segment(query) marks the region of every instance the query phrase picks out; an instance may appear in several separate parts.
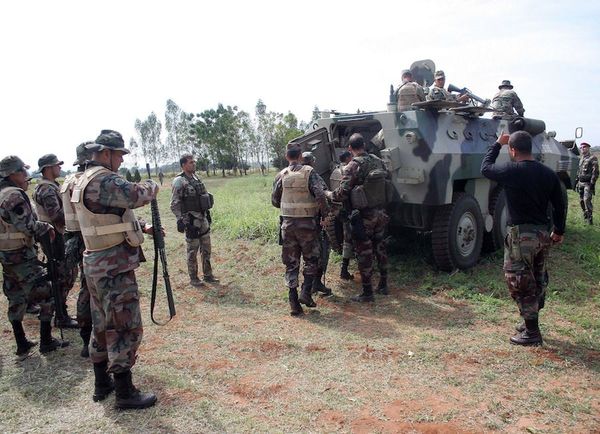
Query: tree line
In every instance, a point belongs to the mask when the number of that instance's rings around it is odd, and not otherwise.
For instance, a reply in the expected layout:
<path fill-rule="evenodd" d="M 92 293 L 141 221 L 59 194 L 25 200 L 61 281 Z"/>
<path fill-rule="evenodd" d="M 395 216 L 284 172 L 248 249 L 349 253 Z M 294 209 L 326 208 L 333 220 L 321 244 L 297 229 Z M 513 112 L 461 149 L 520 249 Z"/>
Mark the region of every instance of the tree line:
<path fill-rule="evenodd" d="M 286 166 L 285 155 L 286 145 L 290 140 L 303 134 L 307 127 L 306 122 L 299 122 L 297 117 L 291 112 L 285 114 L 267 110 L 266 105 L 260 98 L 255 107 L 254 116 L 236 106 L 218 104 L 216 108 L 207 109 L 199 113 L 187 112 L 182 109 L 170 98 L 166 103 L 164 122 L 153 112 L 145 119 L 136 119 L 135 123 L 136 137 L 130 137 L 129 145 L 136 160 L 141 159 L 152 164 L 157 172 L 166 163 L 178 169 L 180 156 L 186 152 L 195 155 L 199 170 L 204 171 L 209 176 L 218 172 L 224 177 L 227 170 L 237 175 L 247 174 L 247 170 L 252 167 L 260 167 L 267 168 L 271 165 L 280 168 Z M 314 106 L 313 119 L 318 118 L 318 107 Z"/>

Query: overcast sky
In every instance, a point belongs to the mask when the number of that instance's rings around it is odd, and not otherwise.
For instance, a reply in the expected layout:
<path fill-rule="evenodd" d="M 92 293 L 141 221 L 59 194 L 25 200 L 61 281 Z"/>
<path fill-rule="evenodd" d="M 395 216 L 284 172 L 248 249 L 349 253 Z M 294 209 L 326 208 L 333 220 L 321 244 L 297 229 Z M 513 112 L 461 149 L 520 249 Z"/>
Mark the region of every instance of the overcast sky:
<path fill-rule="evenodd" d="M 0 157 L 15 153 L 33 167 L 43 153 L 54 152 L 69 165 L 74 161 L 76 144 L 96 137 L 102 128 L 120 130 L 127 143 L 134 134 L 135 118 L 144 119 L 154 110 L 162 121 L 167 99 L 172 99 L 185 111 L 198 112 L 221 103 L 252 112 L 260 97 L 271 111 L 295 113 L 300 120 L 309 120 L 313 107 L 352 112 L 358 110 L 386 110 L 390 83 L 398 84 L 401 71 L 415 60 L 431 58 L 446 73 L 447 83 L 469 88 L 479 96 L 491 98 L 502 80 L 510 78 L 523 102 L 528 117 L 546 120 L 547 130 L 556 130 L 559 139 L 571 139 L 577 126 L 584 127 L 584 140 L 600 146 L 600 124 L 595 107 L 600 99 L 600 86 L 595 80 L 600 77 L 600 2 L 584 1 L 384 1 L 218 1 L 209 2 L 177 1 L 3 1 L 0 7 L 0 123 Z"/>

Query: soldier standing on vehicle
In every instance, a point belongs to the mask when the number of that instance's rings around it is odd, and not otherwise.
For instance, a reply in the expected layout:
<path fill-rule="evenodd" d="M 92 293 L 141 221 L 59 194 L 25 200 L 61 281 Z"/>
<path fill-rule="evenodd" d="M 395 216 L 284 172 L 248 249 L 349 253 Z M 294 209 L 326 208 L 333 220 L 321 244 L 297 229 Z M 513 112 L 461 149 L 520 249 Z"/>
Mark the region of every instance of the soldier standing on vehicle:
<path fill-rule="evenodd" d="M 493 98 L 491 104 L 491 108 L 495 110 L 493 114 L 493 118 L 514 118 L 516 115 L 523 116 L 525 111 L 522 103 L 516 92 L 513 90 L 513 86 L 509 80 L 503 80 L 501 84 L 498 86 L 499 91 Z"/>
<path fill-rule="evenodd" d="M 590 153 L 590 144 L 584 142 L 580 146 L 581 150 L 581 154 L 577 179 L 576 189 L 579 193 L 580 197 L 580 204 L 584 215 L 584 219 L 589 225 L 593 225 L 593 195 L 595 195 L 595 186 L 599 173 L 598 158 Z"/>
<path fill-rule="evenodd" d="M 388 173 L 382 160 L 375 156 L 366 152 L 364 139 L 361 134 L 355 133 L 348 139 L 348 145 L 353 158 L 344 169 L 344 174 L 340 186 L 335 190 L 326 194 L 328 198 L 335 201 L 342 201 L 350 199 L 352 209 L 350 220 L 354 250 L 357 256 L 358 266 L 362 281 L 362 292 L 359 296 L 351 298 L 355 302 L 374 302 L 372 283 L 373 265 L 373 256 L 376 256 L 380 273 L 380 280 L 377 288 L 377 292 L 384 295 L 388 293 L 387 280 L 387 267 L 388 261 L 386 249 L 386 234 L 389 218 L 385 210 L 387 202 L 386 195 L 386 181 Z"/>
<path fill-rule="evenodd" d="M 433 85 L 429 89 L 426 99 L 429 101 L 451 101 L 464 102 L 468 101 L 469 97 L 467 94 L 459 95 L 458 97 L 454 95 L 445 89 L 445 80 L 446 80 L 444 71 L 439 70 L 435 72 Z"/>
<path fill-rule="evenodd" d="M 416 109 L 412 105 L 413 103 L 418 102 L 425 101 L 425 95 L 423 87 L 413 81 L 412 72 L 407 69 L 402 71 L 402 82 L 396 91 L 397 101 L 397 107 L 398 111 L 412 110 Z"/>
<path fill-rule="evenodd" d="M 511 343 L 517 345 L 541 345 L 543 341 L 538 322 L 539 310 L 544 306 L 548 276 L 546 263 L 550 246 L 554 243 L 562 243 L 565 229 L 566 207 L 560 181 L 556 173 L 533 158 L 531 153 L 532 145 L 531 135 L 523 130 L 509 135 L 501 134 L 497 142 L 489 148 L 482 162 L 481 171 L 484 176 L 499 183 L 505 190 L 508 214 L 504 258 L 504 268 L 505 278 L 512 298 L 516 301 L 524 323 L 517 327 L 518 333 L 510 338 Z M 504 164 L 494 164 L 502 147 L 507 144 L 511 162 Z M 550 221 L 547 214 L 548 204 L 553 204 L 553 231 L 549 233 L 548 228 Z"/>
<path fill-rule="evenodd" d="M 326 273 L 330 255 L 330 247 L 328 238 L 326 233 L 320 226 L 318 229 L 318 236 L 320 243 L 320 252 L 317 275 L 314 278 L 312 291 L 315 293 L 319 292 L 324 296 L 332 295 L 332 291 L 330 288 L 326 287 L 322 280 Z M 314 167 L 315 158 L 312 152 L 304 152 L 302 155 L 302 164 Z M 322 188 L 323 191 L 327 190 L 327 184 L 319 177 L 323 183 Z M 320 214 L 320 221 L 326 216 Z"/>
<path fill-rule="evenodd" d="M 173 180 L 172 186 L 171 209 L 177 219 L 177 226 L 178 232 L 186 234 L 187 256 L 187 264 L 191 286 L 201 287 L 203 283 L 198 277 L 198 252 L 200 252 L 204 282 L 217 284 L 218 280 L 214 277 L 210 260 L 211 254 L 211 244 L 210 229 L 211 219 L 210 210 L 213 204 L 213 198 L 199 177 L 195 174 L 196 163 L 192 154 L 183 154 L 180 159 L 180 164 L 183 171 Z"/>
<path fill-rule="evenodd" d="M 62 293 L 64 318 L 55 318 L 55 326 L 63 328 L 78 328 L 78 323 L 68 315 L 67 304 L 67 297 L 74 284 L 77 272 L 76 268 L 70 268 L 64 259 L 65 245 L 65 222 L 64 209 L 60 191 L 60 184 L 56 181 L 60 175 L 61 167 L 64 162 L 58 160 L 55 154 L 47 154 L 38 159 L 38 172 L 42 174 L 42 178 L 38 181 L 33 194 L 33 198 L 39 220 L 52 224 L 56 233 L 54 241 L 54 250 L 57 254 L 60 266 L 57 268 L 59 289 Z"/>
<path fill-rule="evenodd" d="M 45 271 L 38 261 L 34 238 L 44 236 L 49 232 L 51 240 L 56 234 L 49 223 L 38 221 L 37 216 L 26 193 L 29 185 L 30 178 L 27 172 L 28 167 L 18 156 L 6 156 L 0 163 L 0 261 L 3 267 L 3 290 L 8 300 L 8 318 L 11 323 L 17 346 L 16 355 L 26 355 L 35 344 L 27 339 L 23 327 L 22 322 L 28 301 L 36 302 L 40 307 L 40 353 L 47 353 L 66 346 L 70 343 L 53 338 L 51 334 L 51 322 L 54 311 L 52 290 Z"/>
<path fill-rule="evenodd" d="M 157 196 L 159 187 L 153 180 L 147 180 L 141 183 L 130 183 L 117 173 L 125 154 L 129 153 L 120 133 L 110 130 L 103 130 L 94 143 L 86 145 L 87 149 L 93 152 L 92 157 L 73 190 L 72 196 L 86 249 L 83 256 L 84 271 L 90 294 L 93 323 L 93 331 L 90 346 L 90 358 L 94 364 L 95 384 L 93 401 L 104 400 L 112 391 L 116 389 L 116 408 L 142 409 L 156 404 L 156 396 L 152 393 L 142 393 L 133 385 L 131 372 L 143 334 L 138 288 L 135 271 L 144 257 L 140 247 L 143 240 L 143 232 L 152 234 L 153 228 L 135 218 L 132 209 L 144 206 Z M 110 375 L 114 374 L 114 386 Z"/>
<path fill-rule="evenodd" d="M 282 241 L 282 260 L 286 268 L 285 279 L 289 292 L 288 296 L 291 310 L 290 315 L 295 316 L 304 314 L 301 303 L 309 307 L 317 307 L 311 295 L 314 279 L 317 274 L 320 249 L 319 244 L 319 223 L 317 219 L 319 214 L 326 215 L 328 211 L 328 207 L 324 191 L 324 182 L 311 166 L 301 164 L 301 148 L 294 144 L 288 143 L 286 156 L 289 166 L 278 173 L 274 181 L 272 195 L 272 205 L 280 209 Z M 302 291 L 298 296 L 300 260 L 301 256 L 304 262 Z"/>
<path fill-rule="evenodd" d="M 90 300 L 90 296 L 83 268 L 83 254 L 85 246 L 76 212 L 75 206 L 71 201 L 73 189 L 85 170 L 86 161 L 92 157 L 92 153 L 85 146 L 95 143 L 92 141 L 81 143 L 77 146 L 76 151 L 77 158 L 73 164 L 74 166 L 78 166 L 76 173 L 68 175 L 65 179 L 60 191 L 64 208 L 66 235 L 67 240 L 65 244 L 65 261 L 68 267 L 78 267 L 80 272 L 80 288 L 77 301 L 77 321 L 80 328 L 80 336 L 83 342 L 82 349 L 80 353 L 81 357 L 89 358 L 89 344 L 93 326 L 91 313 Z"/>

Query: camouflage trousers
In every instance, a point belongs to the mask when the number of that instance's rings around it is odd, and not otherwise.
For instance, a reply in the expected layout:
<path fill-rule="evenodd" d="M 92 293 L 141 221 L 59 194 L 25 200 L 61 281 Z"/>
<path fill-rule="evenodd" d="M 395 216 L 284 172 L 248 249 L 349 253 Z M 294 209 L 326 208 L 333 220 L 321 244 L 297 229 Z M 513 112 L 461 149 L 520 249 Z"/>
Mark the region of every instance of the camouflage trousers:
<path fill-rule="evenodd" d="M 57 270 L 58 284 L 62 291 L 63 299 L 66 303 L 67 298 L 70 291 L 73 287 L 76 280 L 78 271 L 77 267 L 77 263 L 75 263 L 65 254 L 69 243 L 72 243 L 69 232 L 66 236 L 67 240 L 65 241 L 65 236 L 57 232 L 57 237 L 54 242 L 55 249 L 62 249 L 63 251 L 59 253 L 59 260 Z"/>
<path fill-rule="evenodd" d="M 83 271 L 83 265 L 81 262 L 80 267 L 80 289 L 78 294 L 77 303 L 77 322 L 81 328 L 90 327 L 92 326 L 92 319 L 90 302 L 90 294 L 85 275 Z"/>
<path fill-rule="evenodd" d="M 342 255 L 343 259 L 352 259 L 354 256 L 354 251 L 352 243 L 353 243 L 352 239 L 352 235 L 349 221 L 345 220 L 343 223 L 343 236 Z"/>
<path fill-rule="evenodd" d="M 282 228 L 282 261 L 286 268 L 285 275 L 285 280 L 287 288 L 297 288 L 299 284 L 300 259 L 304 260 L 303 277 L 313 277 L 317 275 L 320 255 L 320 239 L 319 235 L 320 229 L 315 219 L 309 218 L 286 218 L 283 219 Z"/>
<path fill-rule="evenodd" d="M 35 261 L 29 261 L 19 264 L 3 264 L 3 291 L 8 300 L 8 317 L 10 321 L 22 321 L 27 307 L 28 301 L 39 305 L 41 310 L 39 316 L 40 321 L 51 321 L 54 311 L 54 304 L 51 285 L 47 279 L 47 275 L 45 269 Z"/>
<path fill-rule="evenodd" d="M 516 301 L 521 315 L 525 320 L 533 320 L 538 318 L 539 310 L 544 307 L 548 276 L 546 263 L 551 242 L 549 234 L 544 226 L 528 225 L 521 225 L 517 226 L 509 226 L 505 241 L 504 258 L 504 268 L 505 277 L 511 297 Z"/>
<path fill-rule="evenodd" d="M 93 332 L 89 347 L 91 360 L 96 364 L 108 360 L 108 372 L 117 373 L 128 371 L 135 363 L 137 351 L 140 345 L 143 334 L 142 321 L 139 302 L 138 287 L 134 271 L 130 270 L 112 277 L 105 277 L 97 278 L 88 276 L 87 281 L 91 302 L 91 312 L 93 323 Z"/>
<path fill-rule="evenodd" d="M 591 183 L 586 183 L 580 182 L 578 190 L 580 197 L 580 205 L 584 214 L 584 218 L 588 219 L 592 217 L 593 209 L 593 197 L 591 189 Z"/>
<path fill-rule="evenodd" d="M 362 213 L 362 219 L 364 227 L 364 235 L 361 237 L 353 236 L 353 244 L 355 253 L 357 257 L 358 267 L 363 285 L 370 285 L 372 280 L 374 258 L 378 259 L 377 260 L 379 272 L 383 275 L 387 274 L 388 257 L 387 256 L 386 246 L 387 226 L 389 222 L 389 218 L 384 210 L 374 209 Z"/>
<path fill-rule="evenodd" d="M 77 320 L 81 328 L 92 326 L 92 320 L 90 308 L 90 297 L 86 279 L 83 269 L 83 254 L 85 247 L 83 239 L 80 233 L 75 232 L 70 234 L 69 238 L 66 242 L 65 256 L 66 267 L 74 270 L 73 275 L 73 285 L 77 275 L 77 270 L 79 270 L 80 284 L 80 288 L 77 300 Z"/>
<path fill-rule="evenodd" d="M 197 257 L 199 251 L 201 256 L 202 266 L 202 272 L 205 277 L 213 275 L 210 259 L 211 255 L 211 243 L 210 232 L 203 235 L 199 238 L 186 238 L 187 260 L 188 271 L 190 279 L 196 279 L 198 276 L 198 261 Z"/>

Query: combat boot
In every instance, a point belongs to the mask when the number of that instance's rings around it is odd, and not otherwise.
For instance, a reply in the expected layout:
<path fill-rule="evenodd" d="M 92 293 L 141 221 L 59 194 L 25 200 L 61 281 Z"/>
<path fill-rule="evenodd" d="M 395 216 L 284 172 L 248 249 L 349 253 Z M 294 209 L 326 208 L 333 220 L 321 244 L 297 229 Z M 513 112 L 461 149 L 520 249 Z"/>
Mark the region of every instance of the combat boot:
<path fill-rule="evenodd" d="M 190 280 L 190 284 L 195 287 L 199 288 L 204 286 L 204 283 L 197 277 L 191 277 Z"/>
<path fill-rule="evenodd" d="M 593 225 L 593 218 L 591 214 L 590 214 L 588 219 L 588 223 L 589 225 Z"/>
<path fill-rule="evenodd" d="M 54 351 L 59 348 L 67 347 L 70 343 L 69 341 L 57 339 L 51 336 L 51 331 L 52 329 L 50 321 L 40 321 L 40 353 L 48 353 Z"/>
<path fill-rule="evenodd" d="M 510 340 L 511 344 L 525 346 L 541 346 L 543 342 L 541 333 L 539 329 L 538 320 L 537 319 L 533 320 L 525 320 L 525 330 L 511 337 Z"/>
<path fill-rule="evenodd" d="M 323 276 L 319 274 L 314 278 L 313 282 L 312 291 L 313 294 L 321 293 L 322 296 L 328 296 L 332 294 L 332 290 L 324 285 L 321 280 Z"/>
<path fill-rule="evenodd" d="M 300 303 L 312 308 L 317 306 L 316 302 L 312 299 L 312 295 L 311 295 L 313 283 L 315 278 L 311 276 L 306 276 L 302 285 L 302 289 L 298 299 Z"/>
<path fill-rule="evenodd" d="M 376 290 L 377 293 L 383 295 L 388 295 L 387 276 L 386 272 L 380 275 L 380 279 Z"/>
<path fill-rule="evenodd" d="M 21 321 L 13 320 L 11 323 L 13 330 L 17 346 L 16 355 L 19 356 L 27 354 L 30 350 L 37 343 L 27 340 Z"/>
<path fill-rule="evenodd" d="M 348 258 L 344 258 L 342 262 L 342 265 L 340 273 L 340 278 L 344 280 L 353 280 L 354 276 L 353 275 L 349 273 L 348 268 L 350 259 Z"/>
<path fill-rule="evenodd" d="M 207 283 L 219 283 L 219 279 L 216 278 L 212 275 L 208 275 L 210 276 L 204 276 L 203 281 Z"/>
<path fill-rule="evenodd" d="M 144 393 L 138 390 L 133 384 L 131 371 L 125 371 L 127 372 L 117 373 L 114 374 L 116 395 L 116 409 L 142 409 L 150 407 L 156 403 L 157 399 L 156 395 L 153 393 Z"/>
<path fill-rule="evenodd" d="M 90 326 L 85 326 L 80 329 L 80 336 L 82 339 L 83 345 L 80 354 L 81 357 L 88 358 L 89 356 L 89 344 L 92 331 L 92 327 Z"/>
<path fill-rule="evenodd" d="M 40 313 L 41 309 L 39 305 L 34 303 L 28 303 L 26 310 L 26 313 L 34 315 L 38 315 Z"/>
<path fill-rule="evenodd" d="M 115 385 L 113 380 L 110 375 L 107 371 L 108 364 L 106 360 L 101 362 L 93 364 L 95 379 L 94 383 L 95 389 L 94 387 L 93 401 L 98 402 L 103 400 L 107 398 L 110 393 L 115 389 Z"/>
<path fill-rule="evenodd" d="M 298 295 L 297 288 L 290 288 L 288 297 L 290 305 L 290 315 L 293 316 L 299 316 L 303 314 L 304 312 L 302 307 L 299 301 Z"/>
<path fill-rule="evenodd" d="M 74 329 L 79 328 L 79 325 L 77 321 L 69 316 L 66 303 L 63 306 L 63 311 L 65 315 L 65 317 L 60 319 L 56 316 L 55 315 L 54 326 L 56 327 L 64 329 Z"/>
<path fill-rule="evenodd" d="M 368 284 L 363 284 L 363 292 L 359 295 L 351 298 L 352 301 L 359 302 L 372 302 L 374 301 L 374 297 L 372 287 L 372 285 Z"/>

